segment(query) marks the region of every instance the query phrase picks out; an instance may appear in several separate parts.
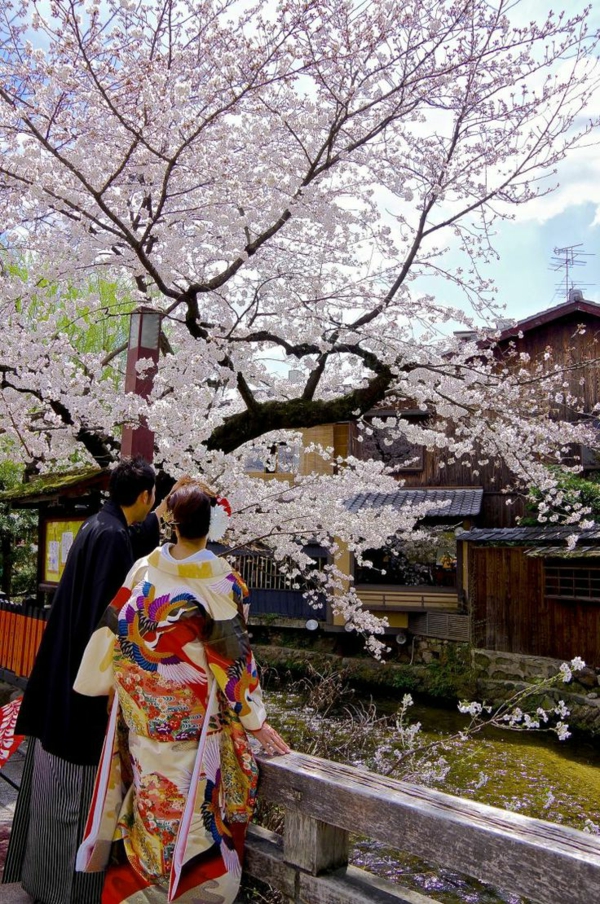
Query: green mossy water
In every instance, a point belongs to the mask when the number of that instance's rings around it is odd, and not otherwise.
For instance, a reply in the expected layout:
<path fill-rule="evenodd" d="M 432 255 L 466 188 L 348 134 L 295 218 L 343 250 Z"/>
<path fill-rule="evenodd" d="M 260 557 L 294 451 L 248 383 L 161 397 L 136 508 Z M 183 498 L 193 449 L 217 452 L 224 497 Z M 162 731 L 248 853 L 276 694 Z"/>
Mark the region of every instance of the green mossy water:
<path fill-rule="evenodd" d="M 452 765 L 442 790 L 526 815 L 583 829 L 587 820 L 600 824 L 600 745 L 587 739 L 571 738 L 561 742 L 553 735 L 530 732 L 489 730 L 448 754 Z M 423 723 L 425 736 L 433 739 L 441 734 L 450 734 L 465 725 L 460 714 L 428 707 L 413 707 L 412 716 Z M 485 782 L 481 783 L 480 775 L 486 776 Z M 426 727 L 436 724 L 436 729 Z"/>
<path fill-rule="evenodd" d="M 530 816 L 583 829 L 587 821 L 600 825 L 600 745 L 587 739 L 573 738 L 560 742 L 553 736 L 541 733 L 488 730 L 468 741 L 451 746 L 442 753 L 451 766 L 444 782 L 431 785 L 443 791 Z M 352 857 L 355 864 L 446 904 L 518 904 L 525 899 L 499 892 L 473 880 L 366 839 L 356 838 Z M 367 696 L 348 696 L 337 709 L 323 716 L 300 694 L 284 687 L 267 691 L 270 719 L 296 748 L 310 752 L 322 741 L 329 758 L 370 766 L 368 742 L 349 756 L 347 747 L 351 735 L 346 718 L 349 706 L 368 702 Z M 431 705 L 417 704 L 409 709 L 410 722 L 421 722 L 423 741 L 445 740 L 467 726 L 467 719 L 458 712 Z M 379 714 L 395 712 L 402 694 L 397 699 L 380 698 L 375 705 Z M 372 737 L 372 750 L 383 741 L 393 739 L 394 733 L 390 728 L 386 739 L 377 728 Z M 393 777 L 403 778 L 399 770 Z"/>

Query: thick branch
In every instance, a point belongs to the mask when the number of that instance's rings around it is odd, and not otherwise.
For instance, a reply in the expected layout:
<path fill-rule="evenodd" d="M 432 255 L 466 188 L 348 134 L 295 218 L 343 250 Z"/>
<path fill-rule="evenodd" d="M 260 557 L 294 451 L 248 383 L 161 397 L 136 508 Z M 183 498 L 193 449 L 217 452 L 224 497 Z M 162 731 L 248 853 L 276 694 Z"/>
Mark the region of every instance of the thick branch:
<path fill-rule="evenodd" d="M 101 468 L 105 467 L 116 460 L 119 447 L 118 441 L 113 437 L 99 432 L 82 424 L 74 435 L 75 439 L 80 442 Z M 20 393 L 25 393 L 36 398 L 41 402 L 48 405 L 67 427 L 74 425 L 74 420 L 70 412 L 64 404 L 57 400 L 46 400 L 41 393 L 28 389 L 23 389 L 12 384 L 7 378 L 7 374 L 15 372 L 13 368 L 1 367 L 2 377 L 1 386 Z"/>
<path fill-rule="evenodd" d="M 214 430 L 206 445 L 208 449 L 229 453 L 249 441 L 274 430 L 308 428 L 327 423 L 356 419 L 356 412 L 364 413 L 385 398 L 385 394 L 393 379 L 390 371 L 382 366 L 379 373 L 364 387 L 353 391 L 344 396 L 330 401 L 299 399 L 284 401 L 269 401 L 257 404 L 252 411 L 245 411 L 227 418 L 224 424 Z"/>
<path fill-rule="evenodd" d="M 302 396 L 303 400 L 312 400 L 325 369 L 329 355 L 323 354 L 317 364 L 317 366 L 311 373 L 308 379 Z"/>
<path fill-rule="evenodd" d="M 75 439 L 83 445 L 100 467 L 106 467 L 116 460 L 119 444 L 114 438 L 97 432 L 90 428 L 82 425 L 74 435 Z M 71 414 L 64 404 L 55 400 L 50 400 L 49 404 L 52 409 L 61 419 L 66 426 L 72 426 L 74 422 Z"/>

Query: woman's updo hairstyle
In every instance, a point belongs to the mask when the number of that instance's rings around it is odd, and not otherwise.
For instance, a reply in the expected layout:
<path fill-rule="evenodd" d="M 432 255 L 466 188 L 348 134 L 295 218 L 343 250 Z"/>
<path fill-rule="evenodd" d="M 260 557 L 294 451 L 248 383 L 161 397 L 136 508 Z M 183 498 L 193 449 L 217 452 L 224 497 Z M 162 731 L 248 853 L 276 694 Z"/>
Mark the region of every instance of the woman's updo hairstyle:
<path fill-rule="evenodd" d="M 181 478 L 178 484 L 167 497 L 167 509 L 171 516 L 170 523 L 177 526 L 180 536 L 186 539 L 200 539 L 208 535 L 212 508 L 216 505 L 216 495 L 202 482 L 191 477 Z"/>

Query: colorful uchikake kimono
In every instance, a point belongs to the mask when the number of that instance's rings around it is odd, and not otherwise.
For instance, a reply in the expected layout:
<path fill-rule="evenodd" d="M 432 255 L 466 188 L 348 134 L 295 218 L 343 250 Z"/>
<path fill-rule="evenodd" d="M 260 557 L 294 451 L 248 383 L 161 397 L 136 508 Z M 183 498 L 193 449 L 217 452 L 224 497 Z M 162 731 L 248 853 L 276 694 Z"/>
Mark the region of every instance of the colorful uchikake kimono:
<path fill-rule="evenodd" d="M 189 904 L 232 904 L 239 888 L 245 832 L 253 810 L 258 773 L 245 730 L 260 729 L 265 719 L 261 692 L 247 634 L 240 614 L 242 589 L 226 562 L 204 550 L 187 559 L 175 560 L 164 546 L 134 565 L 85 650 L 75 689 L 90 696 L 115 692 L 106 738 L 83 843 L 79 849 L 76 868 L 85 872 L 107 869 L 102 904 L 162 904 L 167 901 Z"/>

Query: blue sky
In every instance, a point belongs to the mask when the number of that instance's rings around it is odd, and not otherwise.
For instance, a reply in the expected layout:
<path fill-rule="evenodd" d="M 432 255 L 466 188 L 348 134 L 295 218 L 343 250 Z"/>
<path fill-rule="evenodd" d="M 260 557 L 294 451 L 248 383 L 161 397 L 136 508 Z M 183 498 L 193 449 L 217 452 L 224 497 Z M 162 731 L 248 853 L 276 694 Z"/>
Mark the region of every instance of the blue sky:
<path fill-rule="evenodd" d="M 572 284 L 585 283 L 583 291 L 586 298 L 600 303 L 600 128 L 596 129 L 587 146 L 570 154 L 560 165 L 557 176 L 552 178 L 551 184 L 559 183 L 556 191 L 518 210 L 516 220 L 499 225 L 494 245 L 501 258 L 486 271 L 495 278 L 498 290 L 497 301 L 506 306 L 506 316 L 520 319 L 557 304 L 565 299 L 564 285 L 557 290 L 557 283 L 564 279 L 564 271 L 554 272 L 550 269 L 555 248 L 581 245 L 580 250 L 594 256 L 584 258 L 586 265 L 575 269 Z M 571 15 L 583 9 L 588 4 L 579 0 L 561 0 L 555 5 L 545 0 L 524 0 L 517 9 L 520 17 L 539 21 L 549 8 L 564 9 Z M 600 90 L 585 111 L 587 117 L 600 117 Z M 600 5 L 594 4 L 589 19 L 591 32 L 600 28 Z"/>
<path fill-rule="evenodd" d="M 566 299 L 564 270 L 553 271 L 555 249 L 580 245 L 579 251 L 586 253 L 584 266 L 576 267 L 570 275 L 569 284 L 582 289 L 585 298 L 600 303 L 600 125 L 596 126 L 580 147 L 570 152 L 543 184 L 544 189 L 555 187 L 549 194 L 507 211 L 515 219 L 495 222 L 491 244 L 500 257 L 488 264 L 478 263 L 481 275 L 496 282 L 495 304 L 503 308 L 499 316 L 519 320 L 561 303 Z M 555 5 L 546 0 L 517 0 L 509 13 L 513 24 L 525 26 L 532 21 L 543 22 L 550 8 L 557 14 L 563 8 L 570 17 L 580 12 L 587 6 L 586 0 L 561 0 Z M 415 289 L 431 293 L 437 300 L 462 309 L 470 316 L 473 312 L 462 291 L 443 278 L 420 277 L 414 284 Z M 600 123 L 600 87 L 576 122 L 578 129 L 594 121 Z M 592 8 L 588 21 L 590 34 L 600 31 L 600 1 Z M 465 265 L 465 259 L 450 251 L 446 260 L 450 270 Z M 443 331 L 465 327 L 452 323 L 442 327 Z M 593 74 L 600 80 L 600 63 Z"/>
<path fill-rule="evenodd" d="M 496 305 L 504 307 L 499 316 L 520 320 L 563 302 L 566 298 L 564 269 L 554 270 L 555 249 L 578 245 L 582 263 L 569 272 L 569 286 L 581 288 L 585 298 L 600 303 L 600 126 L 594 138 L 594 144 L 571 153 L 561 164 L 557 173 L 548 184 L 557 185 L 556 191 L 510 211 L 515 213 L 515 220 L 497 221 L 493 231 L 492 243 L 499 259 L 479 266 L 482 276 L 493 279 L 497 288 Z M 462 309 L 473 315 L 462 291 L 449 282 L 439 278 L 418 278 L 415 288 L 431 292 L 438 300 Z M 465 262 L 450 252 L 447 259 L 448 265 L 461 265 Z M 594 103 L 595 108 L 589 115 L 600 115 L 600 91 Z M 464 325 L 452 322 L 442 329 L 464 329 Z"/>
<path fill-rule="evenodd" d="M 598 205 L 592 201 L 578 204 L 571 203 L 560 212 L 543 222 L 537 220 L 502 224 L 495 244 L 500 256 L 499 262 L 491 267 L 498 289 L 498 301 L 506 306 L 507 316 L 519 319 L 562 302 L 565 298 L 565 269 L 556 272 L 551 270 L 554 249 L 581 244 L 580 250 L 594 256 L 584 257 L 585 265 L 577 267 L 569 276 L 574 285 L 591 284 L 582 287 L 585 298 L 600 302 L 600 224 L 595 223 Z"/>

